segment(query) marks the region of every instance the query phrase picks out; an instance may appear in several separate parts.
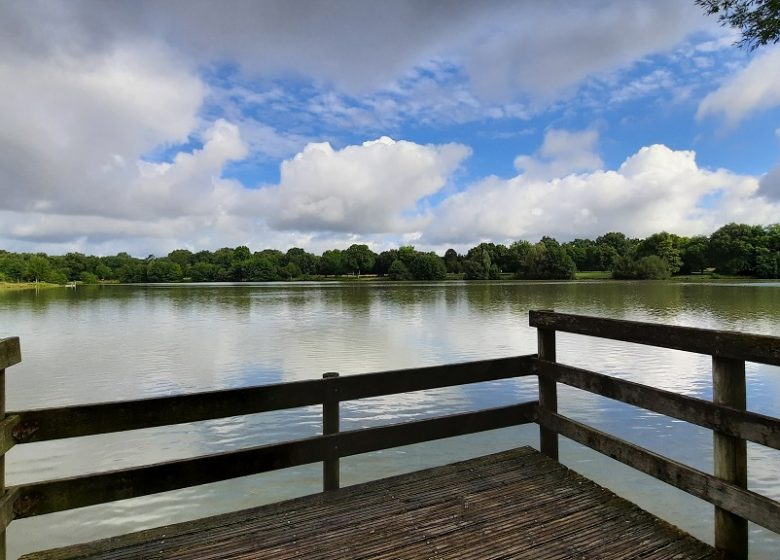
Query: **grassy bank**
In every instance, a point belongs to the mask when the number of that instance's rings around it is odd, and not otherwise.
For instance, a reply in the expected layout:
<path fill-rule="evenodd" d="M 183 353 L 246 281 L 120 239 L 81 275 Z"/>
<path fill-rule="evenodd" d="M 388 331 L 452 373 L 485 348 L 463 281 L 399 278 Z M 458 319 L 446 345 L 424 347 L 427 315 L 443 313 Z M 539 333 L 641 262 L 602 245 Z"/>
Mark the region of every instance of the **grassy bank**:
<path fill-rule="evenodd" d="M 36 283 L 34 282 L 0 282 L 0 290 L 18 290 L 41 289 L 61 288 L 63 285 L 41 282 Z"/>

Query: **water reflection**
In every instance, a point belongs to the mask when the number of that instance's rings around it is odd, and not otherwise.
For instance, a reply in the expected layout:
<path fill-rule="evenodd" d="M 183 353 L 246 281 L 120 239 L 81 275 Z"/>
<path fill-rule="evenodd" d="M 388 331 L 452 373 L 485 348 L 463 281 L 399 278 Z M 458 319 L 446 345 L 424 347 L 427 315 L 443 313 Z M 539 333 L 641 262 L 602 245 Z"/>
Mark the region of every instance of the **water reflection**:
<path fill-rule="evenodd" d="M 21 336 L 25 361 L 7 374 L 8 409 L 116 400 L 317 378 L 325 371 L 339 371 L 342 375 L 536 352 L 536 332 L 528 326 L 528 310 L 545 308 L 600 316 L 777 334 L 780 326 L 780 286 L 611 282 L 583 283 L 482 283 L 396 284 L 378 282 L 356 284 L 275 284 L 221 286 L 110 286 L 0 294 L 0 336 Z M 319 407 L 140 431 L 17 447 L 8 454 L 8 483 L 74 475 L 85 471 L 111 469 L 314 435 L 321 429 Z M 318 491 L 320 467 L 316 465 L 13 523 L 9 531 L 12 555 L 37 548 L 82 541 Z M 710 398 L 710 359 L 698 355 L 559 333 L 559 360 L 693 396 Z M 577 419 L 706 471 L 711 471 L 711 434 L 706 430 L 571 389 L 561 388 L 561 410 Z M 534 380 L 518 379 L 344 403 L 342 413 L 345 430 L 535 399 Z M 708 541 L 711 531 L 711 508 L 680 492 L 573 444 L 562 442 L 563 461 Z M 342 480 L 352 483 L 536 442 L 536 429 L 521 427 L 344 459 Z M 780 370 L 750 363 L 747 368 L 749 409 L 776 416 L 780 410 Z M 779 499 L 780 462 L 778 452 L 750 445 L 750 488 Z M 752 535 L 755 558 L 769 558 L 779 545 L 777 538 L 755 529 Z"/>

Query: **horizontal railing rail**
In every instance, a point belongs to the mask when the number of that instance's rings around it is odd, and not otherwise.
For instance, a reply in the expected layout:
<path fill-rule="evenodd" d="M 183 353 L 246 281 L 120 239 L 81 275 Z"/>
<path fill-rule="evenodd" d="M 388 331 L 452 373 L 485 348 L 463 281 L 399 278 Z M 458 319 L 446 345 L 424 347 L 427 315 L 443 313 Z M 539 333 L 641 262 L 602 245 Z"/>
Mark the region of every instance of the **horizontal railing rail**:
<path fill-rule="evenodd" d="M 92 505 L 137 497 L 323 461 L 331 456 L 344 457 L 395 447 L 536 422 L 537 402 L 522 404 L 348 431 L 296 440 L 144 466 L 10 487 L 7 489 L 16 495 L 13 512 L 14 518 L 23 518 Z"/>
<path fill-rule="evenodd" d="M 12 337 L 0 339 L 0 370 L 3 370 L 21 362 L 21 358 L 20 341 L 18 337 Z"/>
<path fill-rule="evenodd" d="M 327 391 L 337 390 L 339 402 L 497 380 L 532 374 L 533 355 L 528 355 L 427 367 L 346 376 L 329 379 L 308 380 L 174 396 L 22 411 L 8 411 L 8 418 L 17 417 L 11 430 L 14 442 L 25 443 L 149 428 L 323 404 Z M 4 433 L 0 430 L 0 445 Z"/>
<path fill-rule="evenodd" d="M 749 361 L 771 365 L 780 365 L 780 348 L 777 337 L 732 331 L 716 330 L 623 320 L 560 313 L 549 311 L 529 311 L 529 324 L 539 329 L 572 333 L 685 351 L 718 357 Z"/>
<path fill-rule="evenodd" d="M 780 337 L 654 324 L 531 310 L 529 323 L 538 329 L 538 354 L 342 377 L 330 372 L 321 379 L 128 401 L 4 412 L 4 371 L 22 360 L 18 338 L 0 340 L 0 482 L 5 490 L 0 501 L 0 558 L 4 558 L 4 528 L 13 520 L 319 462 L 323 463 L 323 482 L 325 490 L 339 488 L 339 458 L 368 452 L 535 422 L 539 423 L 541 451 L 557 460 L 560 434 L 715 505 L 715 544 L 734 558 L 747 557 L 747 519 L 780 534 L 780 503 L 747 489 L 746 440 L 780 450 L 780 419 L 746 410 L 744 361 L 780 366 Z M 166 462 L 14 486 L 5 488 L 3 455 L 15 444 L 127 431 L 309 406 L 322 406 L 322 435 Z M 635 382 L 557 362 L 555 333 L 559 331 L 707 354 L 713 359 L 713 402 L 662 390 Z M 559 383 L 714 430 L 714 474 L 708 474 L 557 413 Z M 526 376 L 538 377 L 539 401 L 346 431 L 340 431 L 340 402 Z"/>
<path fill-rule="evenodd" d="M 681 420 L 780 450 L 780 419 L 718 404 L 595 372 L 558 363 L 539 360 L 535 366 L 536 372 L 541 376 L 569 386 Z"/>
<path fill-rule="evenodd" d="M 538 402 L 531 402 L 346 431 L 339 431 L 339 406 L 341 402 L 536 375 L 533 370 L 535 354 L 452 364 L 346 376 L 330 373 L 320 379 L 155 398 L 7 412 L 0 408 L 0 489 L 4 489 L 0 504 L 0 559 L 5 557 L 4 530 L 12 520 L 168 491 L 322 461 L 325 490 L 338 488 L 339 458 L 395 447 L 537 422 Z M 2 476 L 4 455 L 13 445 L 158 427 L 318 405 L 323 407 L 323 434 L 307 438 L 140 466 L 6 487 Z M 0 339 L 0 371 L 21 361 L 19 339 Z M 0 407 L 4 407 L 4 377 L 0 374 Z"/>
<path fill-rule="evenodd" d="M 560 434 L 662 481 L 780 534 L 780 504 L 771 499 L 733 484 L 611 435 L 605 433 L 559 414 L 539 410 L 539 422 Z"/>
<path fill-rule="evenodd" d="M 540 446 L 543 452 L 558 459 L 558 433 L 715 505 L 715 545 L 731 558 L 747 559 L 748 551 L 747 521 L 751 521 L 780 534 L 780 503 L 747 489 L 747 467 L 746 440 L 780 450 L 780 419 L 746 411 L 745 360 L 771 365 L 780 365 L 780 338 L 746 333 L 654 324 L 542 311 L 530 311 L 529 324 L 537 328 L 539 352 L 534 369 L 539 377 L 539 404 Z M 678 394 L 630 381 L 557 362 L 554 334 L 559 331 L 711 355 L 713 364 L 713 402 Z M 714 476 L 566 417 L 557 412 L 557 382 L 713 430 L 714 446 Z"/>

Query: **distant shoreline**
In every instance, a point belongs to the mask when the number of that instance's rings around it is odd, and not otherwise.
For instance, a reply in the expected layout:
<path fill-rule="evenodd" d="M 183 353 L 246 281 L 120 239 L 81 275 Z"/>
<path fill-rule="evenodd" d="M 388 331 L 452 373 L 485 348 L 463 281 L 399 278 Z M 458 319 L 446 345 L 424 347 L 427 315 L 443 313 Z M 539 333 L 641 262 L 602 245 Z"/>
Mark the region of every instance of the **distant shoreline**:
<path fill-rule="evenodd" d="M 530 283 L 563 282 L 596 282 L 605 281 L 626 282 L 679 283 L 732 282 L 736 281 L 745 282 L 772 282 L 772 279 L 760 279 L 748 276 L 699 274 L 674 276 L 663 280 L 616 280 L 611 277 L 611 271 L 585 271 L 576 273 L 576 277 L 572 280 L 526 280 L 513 278 L 511 274 L 503 274 L 500 279 L 487 281 L 471 280 L 467 282 L 514 282 L 518 281 Z M 348 276 L 318 276 L 278 282 L 293 284 L 305 282 L 361 283 L 365 282 L 386 281 L 403 285 L 409 283 L 426 283 L 431 281 L 410 280 L 406 281 L 391 280 L 386 276 L 364 275 L 359 277 L 346 275 Z M 37 290 L 59 288 L 67 288 L 67 285 L 42 282 L 0 282 L 0 292 L 7 291 Z M 435 282 L 463 281 L 463 274 L 450 274 L 447 278 Z M 120 285 L 115 281 L 93 284 L 75 283 L 80 286 Z M 196 282 L 189 282 L 185 280 L 181 282 L 173 282 L 169 284 L 207 285 L 210 283 Z M 256 284 L 264 282 L 227 282 L 233 284 Z M 143 285 L 147 283 L 128 283 L 122 285 Z"/>
<path fill-rule="evenodd" d="M 68 287 L 64 284 L 56 284 L 44 282 L 0 282 L 0 291 L 8 291 L 25 290 L 34 289 L 32 290 L 40 289 L 63 288 Z"/>

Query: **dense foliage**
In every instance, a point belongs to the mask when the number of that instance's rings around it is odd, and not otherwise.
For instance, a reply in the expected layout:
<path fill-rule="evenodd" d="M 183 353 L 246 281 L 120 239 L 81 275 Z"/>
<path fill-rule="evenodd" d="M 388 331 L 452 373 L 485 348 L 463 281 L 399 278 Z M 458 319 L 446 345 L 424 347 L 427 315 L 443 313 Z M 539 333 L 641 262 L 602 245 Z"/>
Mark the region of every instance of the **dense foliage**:
<path fill-rule="evenodd" d="M 520 279 L 571 279 L 577 271 L 612 271 L 613 277 L 627 279 L 661 279 L 677 274 L 701 273 L 708 270 L 722 274 L 780 278 L 780 224 L 765 226 L 727 224 L 709 236 L 684 237 L 666 232 L 656 233 L 644 239 L 631 239 L 619 232 L 611 232 L 594 239 L 576 239 L 564 244 L 545 236 L 536 245 L 522 240 L 509 244 L 480 243 L 462 255 L 453 249 L 447 250 L 443 258 L 431 252 L 420 252 L 410 245 L 375 254 L 367 245 L 355 244 L 344 250 L 331 249 L 319 256 L 294 247 L 286 252 L 270 249 L 254 252 L 243 246 L 194 253 L 185 249 L 178 249 L 163 257 L 135 258 L 126 253 L 101 257 L 72 253 L 61 256 L 14 253 L 0 250 L 0 281 L 61 283 L 76 281 L 91 284 L 101 281 L 117 281 L 125 283 L 154 282 L 216 282 L 275 281 L 337 276 L 374 274 L 396 280 L 442 280 L 448 273 L 461 275 L 468 280 L 491 280 L 508 274 Z"/>
<path fill-rule="evenodd" d="M 752 50 L 765 45 L 778 43 L 780 39 L 780 0 L 696 0 L 697 4 L 703 7 L 709 15 L 717 15 L 722 25 L 727 25 L 738 29 L 741 33 L 741 38 L 738 44 Z"/>

